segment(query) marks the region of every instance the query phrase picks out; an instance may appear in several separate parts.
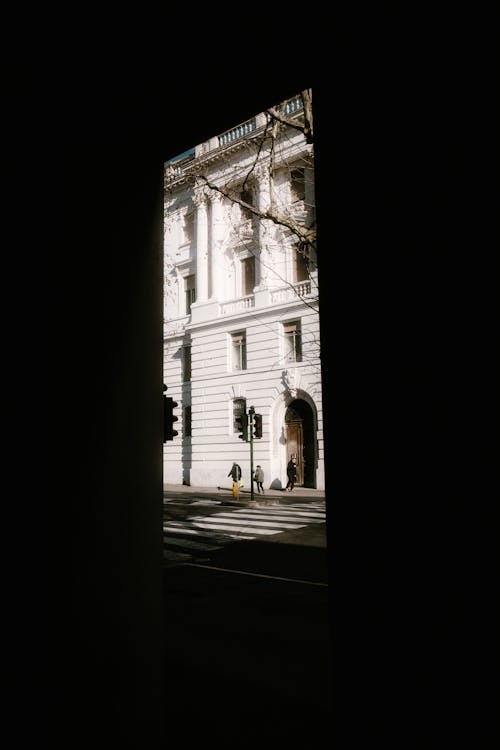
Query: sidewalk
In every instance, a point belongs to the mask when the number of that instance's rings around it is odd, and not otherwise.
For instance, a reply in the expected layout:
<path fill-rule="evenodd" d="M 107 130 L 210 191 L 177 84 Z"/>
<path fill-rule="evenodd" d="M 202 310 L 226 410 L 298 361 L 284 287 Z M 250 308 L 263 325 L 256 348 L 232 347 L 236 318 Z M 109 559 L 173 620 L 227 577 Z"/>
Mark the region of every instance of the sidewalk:
<path fill-rule="evenodd" d="M 185 485 L 163 484 L 163 497 L 190 497 L 214 499 L 226 503 L 231 502 L 242 503 L 251 502 L 251 491 L 249 487 L 245 487 L 239 491 L 239 498 L 233 498 L 231 485 L 216 487 L 194 487 Z M 288 504 L 294 502 L 299 502 L 319 500 L 325 500 L 325 492 L 321 490 L 296 486 L 292 492 L 276 489 L 265 489 L 263 494 L 259 494 L 254 485 L 254 501 L 269 503 L 281 503 Z"/>

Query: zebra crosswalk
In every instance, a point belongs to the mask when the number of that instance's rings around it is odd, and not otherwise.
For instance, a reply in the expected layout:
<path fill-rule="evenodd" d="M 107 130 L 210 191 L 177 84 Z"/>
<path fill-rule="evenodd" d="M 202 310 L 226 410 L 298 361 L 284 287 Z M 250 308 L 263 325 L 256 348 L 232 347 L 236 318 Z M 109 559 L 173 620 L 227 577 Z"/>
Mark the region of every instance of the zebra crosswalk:
<path fill-rule="evenodd" d="M 237 541 L 247 541 L 279 534 L 289 530 L 296 530 L 312 524 L 325 524 L 325 506 L 324 501 L 314 503 L 297 503 L 284 506 L 268 506 L 260 508 L 226 508 L 221 511 L 205 515 L 191 515 L 180 521 L 170 520 L 163 525 L 164 545 L 163 554 L 165 562 L 180 563 L 201 557 L 206 558 L 209 554 Z"/>

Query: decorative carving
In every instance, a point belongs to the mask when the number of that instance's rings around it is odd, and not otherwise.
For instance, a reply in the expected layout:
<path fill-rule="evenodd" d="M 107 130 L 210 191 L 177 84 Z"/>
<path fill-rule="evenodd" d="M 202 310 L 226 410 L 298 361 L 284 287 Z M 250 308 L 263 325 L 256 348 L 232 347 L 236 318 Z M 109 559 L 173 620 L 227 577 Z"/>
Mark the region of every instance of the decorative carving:
<path fill-rule="evenodd" d="M 282 371 L 282 382 L 286 390 L 291 392 L 296 390 L 298 386 L 297 380 L 300 379 L 296 369 L 290 370 L 287 369 Z"/>
<path fill-rule="evenodd" d="M 223 202 L 224 197 L 222 194 L 215 190 L 211 190 L 208 196 L 209 200 L 213 203 L 222 204 Z"/>
<path fill-rule="evenodd" d="M 189 320 L 186 316 L 184 319 L 173 321 L 164 321 L 164 336 L 167 337 L 182 335 L 185 333 L 185 327 Z"/>
<path fill-rule="evenodd" d="M 197 188 L 193 193 L 192 199 L 194 204 L 197 208 L 204 207 L 206 203 L 207 199 L 207 193 L 205 188 Z"/>
<path fill-rule="evenodd" d="M 177 325 L 170 325 L 165 328 L 165 337 L 170 337 L 174 336 L 179 335 L 183 332 L 183 329 Z"/>
<path fill-rule="evenodd" d="M 314 398 L 318 396 L 319 392 L 316 384 L 311 382 L 309 377 L 304 377 L 303 373 L 297 368 L 283 370 L 281 374 L 281 382 L 283 386 L 285 394 L 294 398 L 304 398 L 304 395 L 308 393 L 314 394 Z"/>

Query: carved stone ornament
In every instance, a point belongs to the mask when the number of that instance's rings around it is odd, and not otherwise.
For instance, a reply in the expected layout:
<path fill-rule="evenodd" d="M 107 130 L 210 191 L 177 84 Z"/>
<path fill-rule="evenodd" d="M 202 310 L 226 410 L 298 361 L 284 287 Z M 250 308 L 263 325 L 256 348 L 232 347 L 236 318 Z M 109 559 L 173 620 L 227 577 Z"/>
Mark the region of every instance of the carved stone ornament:
<path fill-rule="evenodd" d="M 224 197 L 221 193 L 216 190 L 211 189 L 209 196 L 208 195 L 209 199 L 212 203 L 218 203 L 222 204 Z"/>
<path fill-rule="evenodd" d="M 165 323 L 164 331 L 164 335 L 168 337 L 183 334 L 185 329 L 186 320 L 178 321 L 174 323 L 168 322 L 170 323 Z"/>
<path fill-rule="evenodd" d="M 287 370 L 283 370 L 281 376 L 282 385 L 284 386 L 285 390 L 289 391 L 291 386 L 291 373 Z"/>
<path fill-rule="evenodd" d="M 301 388 L 301 379 L 302 381 L 301 373 L 295 368 L 293 369 L 287 369 L 282 372 L 282 383 L 287 391 L 294 397 L 297 397 L 297 393 Z"/>
<path fill-rule="evenodd" d="M 198 208 L 205 206 L 207 199 L 207 192 L 205 188 L 197 188 L 194 192 L 192 198 L 194 205 Z"/>

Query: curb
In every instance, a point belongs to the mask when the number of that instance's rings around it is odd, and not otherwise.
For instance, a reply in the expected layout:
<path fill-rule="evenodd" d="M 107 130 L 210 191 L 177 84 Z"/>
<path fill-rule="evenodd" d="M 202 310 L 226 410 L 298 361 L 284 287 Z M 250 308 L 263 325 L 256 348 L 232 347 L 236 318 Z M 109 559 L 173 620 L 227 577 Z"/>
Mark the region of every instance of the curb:
<path fill-rule="evenodd" d="M 190 501 L 190 496 L 197 498 L 205 498 L 220 501 L 222 505 L 244 506 L 251 505 L 257 507 L 260 505 L 263 507 L 273 504 L 281 504 L 285 505 L 297 502 L 313 502 L 317 500 L 325 501 L 326 497 L 322 491 L 314 491 L 316 494 L 301 494 L 299 489 L 292 493 L 287 493 L 283 490 L 276 490 L 271 494 L 266 493 L 262 494 L 254 493 L 254 497 L 252 501 L 250 489 L 241 491 L 238 498 L 233 497 L 231 488 L 218 487 L 211 490 L 204 488 L 194 488 L 184 489 L 177 487 L 170 489 L 163 489 L 163 498 L 184 499 L 188 504 Z"/>

